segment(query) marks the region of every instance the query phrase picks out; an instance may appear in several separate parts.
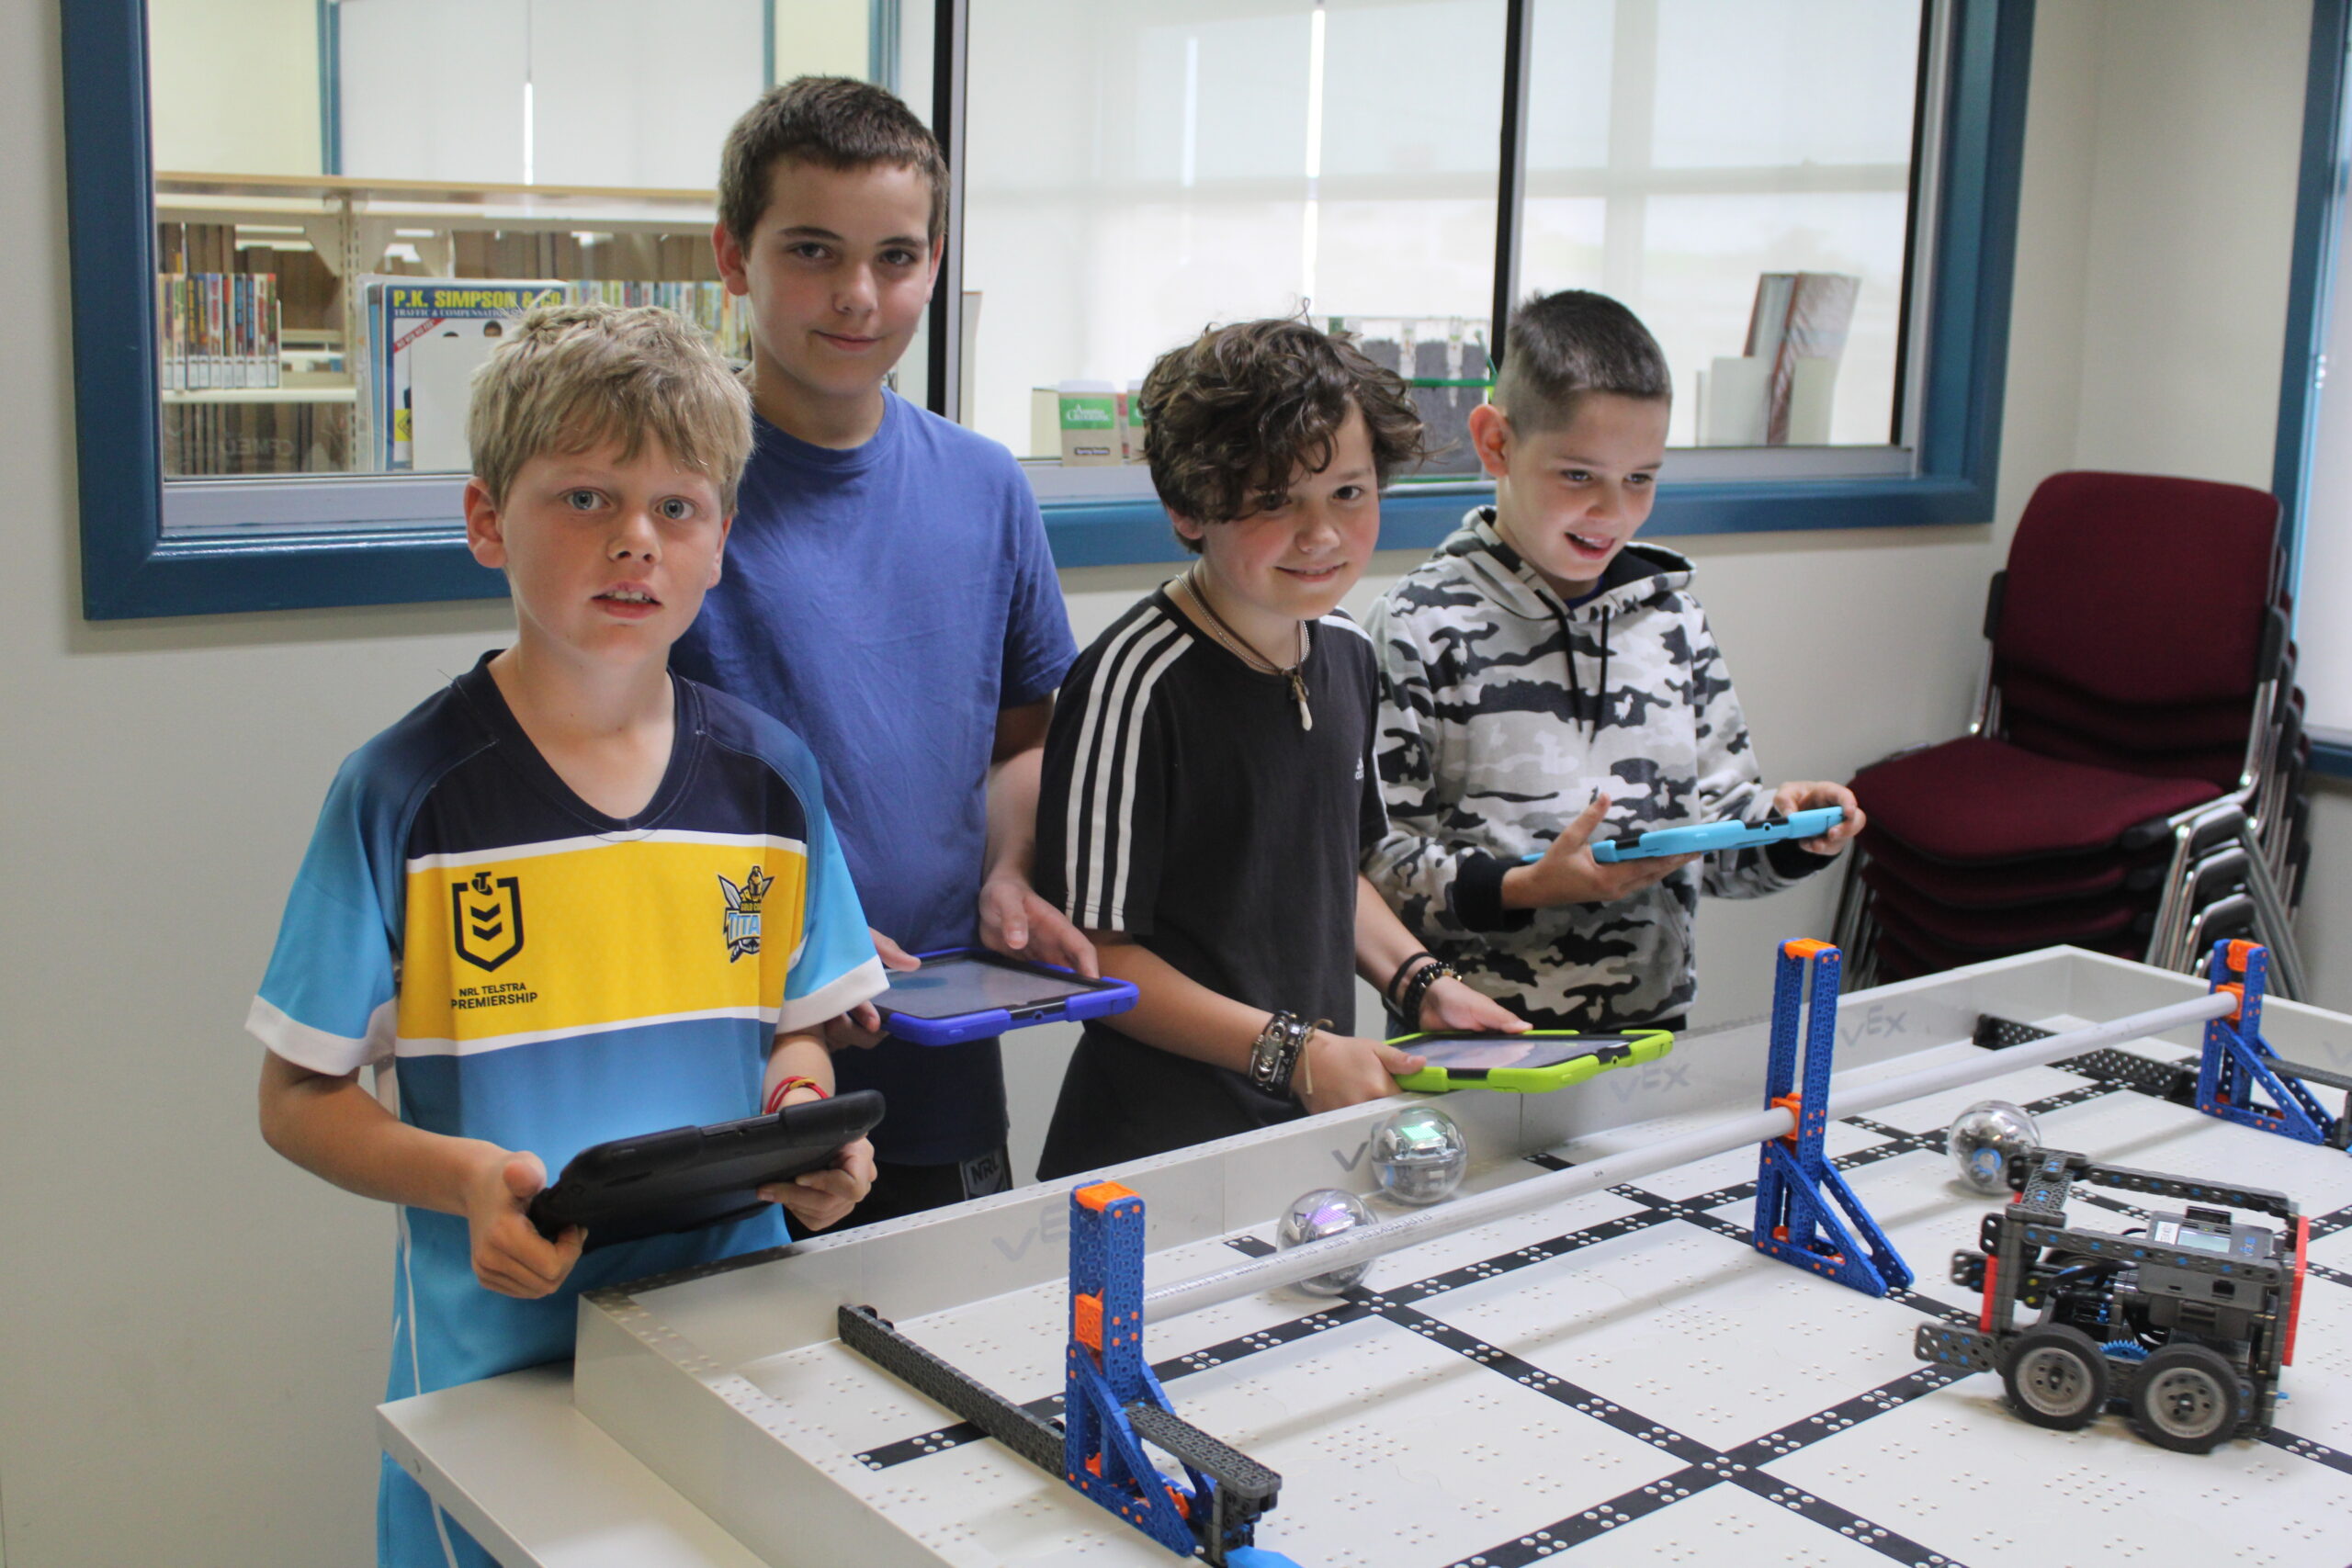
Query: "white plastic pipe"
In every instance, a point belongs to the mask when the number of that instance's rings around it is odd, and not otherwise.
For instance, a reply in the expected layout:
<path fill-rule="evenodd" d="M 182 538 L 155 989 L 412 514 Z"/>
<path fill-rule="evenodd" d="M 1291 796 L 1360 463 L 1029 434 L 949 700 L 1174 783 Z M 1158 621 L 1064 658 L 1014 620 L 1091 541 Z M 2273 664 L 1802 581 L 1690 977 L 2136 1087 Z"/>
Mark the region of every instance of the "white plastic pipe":
<path fill-rule="evenodd" d="M 1391 1252 L 1794 1132 L 1794 1120 L 1786 1109 L 1775 1107 L 1702 1127 L 1679 1136 L 1616 1154 L 1147 1291 L 1144 1300 L 1147 1323 L 1188 1313 L 1360 1263 Z M 1851 1072 L 1832 1077 L 1829 1114 L 1834 1118 L 1852 1115 L 2230 1014 L 2237 1005 L 2233 996 L 2214 994 L 1943 1065 L 1857 1083 Z"/>

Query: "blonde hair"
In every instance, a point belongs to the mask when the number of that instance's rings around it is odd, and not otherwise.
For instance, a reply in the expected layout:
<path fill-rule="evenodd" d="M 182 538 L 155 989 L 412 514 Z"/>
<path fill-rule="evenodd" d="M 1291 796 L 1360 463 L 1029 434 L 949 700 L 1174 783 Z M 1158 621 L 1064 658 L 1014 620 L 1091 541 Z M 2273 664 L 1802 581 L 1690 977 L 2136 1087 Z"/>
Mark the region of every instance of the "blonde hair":
<path fill-rule="evenodd" d="M 588 301 L 537 308 L 527 313 L 473 376 L 467 433 L 474 474 L 500 507 L 522 466 L 535 457 L 618 446 L 622 461 L 633 461 L 650 441 L 678 466 L 703 473 L 718 490 L 724 514 L 734 513 L 739 483 L 752 446 L 750 397 L 741 380 L 698 331 L 670 310 L 654 307 L 619 307 Z"/>

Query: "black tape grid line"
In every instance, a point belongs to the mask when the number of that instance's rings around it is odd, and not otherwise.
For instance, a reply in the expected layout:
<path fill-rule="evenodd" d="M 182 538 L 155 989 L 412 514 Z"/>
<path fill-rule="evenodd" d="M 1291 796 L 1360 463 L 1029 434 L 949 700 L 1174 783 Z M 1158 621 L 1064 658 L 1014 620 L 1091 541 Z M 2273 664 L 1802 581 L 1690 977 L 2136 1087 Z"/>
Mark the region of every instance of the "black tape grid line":
<path fill-rule="evenodd" d="M 1750 1233 L 1729 1221 L 1629 1186 L 1611 1192 L 1645 1205 L 1634 1213 L 1382 1292 L 1351 1287 L 1331 1308 L 1154 1365 L 1163 1382 L 1370 1317 L 1380 1317 L 1684 1462 L 1684 1469 L 1462 1561 L 1484 1568 L 1537 1562 L 1726 1480 L 1897 1560 L 1930 1568 L 1957 1562 L 1762 1472 L 1762 1462 L 1801 1450 L 1942 1386 L 1955 1375 L 1928 1366 L 1724 1452 L 1418 1309 L 1416 1303 L 1607 1240 L 1680 1219 L 1746 1245 Z M 884 1469 L 978 1439 L 978 1428 L 961 1423 L 857 1456 L 872 1469 Z M 1241 1234 L 1224 1244 L 1247 1257 L 1263 1257 L 1277 1249 L 1258 1236 Z M 1897 1292 L 1894 1299 L 1922 1312 L 1962 1317 L 1965 1314 Z M 1031 1402 L 1025 1408 L 1044 1417 L 1059 1414 L 1059 1395 Z"/>
<path fill-rule="evenodd" d="M 1925 1368 L 1727 1451 L 1721 1451 L 1452 1325 L 1383 1295 L 1351 1290 L 1347 1293 L 1382 1316 L 1490 1371 L 1685 1462 L 1684 1469 L 1457 1562 L 1453 1568 L 1508 1568 L 1535 1562 L 1677 1503 L 1720 1482 L 1730 1481 L 1900 1561 L 1939 1568 L 1958 1562 L 1776 1479 L 1761 1469 L 1762 1461 L 1801 1450 L 1942 1386 L 1955 1375 L 1939 1368 Z"/>
<path fill-rule="evenodd" d="M 1638 1211 L 1385 1291 L 1381 1299 L 1404 1306 L 1678 1219 L 1746 1244 L 1750 1239 L 1747 1230 L 1702 1210 L 1753 1195 L 1754 1182 L 1689 1200 L 1670 1201 L 1629 1185 L 1611 1191 L 1643 1205 Z M 1367 1315 L 1368 1309 L 1351 1301 L 1152 1365 L 1154 1373 L 1164 1384 L 1192 1373 L 1293 1343 Z M 977 1441 L 985 1435 L 972 1423 L 960 1422 L 860 1452 L 856 1457 L 871 1470 L 882 1470 Z M 1951 1305 L 1896 1291 L 1890 1298 L 1927 1314 L 1962 1321 L 1968 1315 Z M 1245 1234 L 1227 1238 L 1225 1245 L 1250 1257 L 1263 1257 L 1277 1249 L 1261 1237 Z M 1888 1152 L 1909 1152 L 1909 1140 L 1926 1136 L 1869 1123 L 1865 1129 L 1890 1139 Z M 1046 1419 L 1059 1416 L 1064 1397 L 1057 1393 L 1027 1403 L 1023 1408 Z M 1523 1156 L 1546 1170 L 1570 1169 L 1572 1162 L 1546 1152 Z"/>
<path fill-rule="evenodd" d="M 1753 1244 L 1750 1229 L 1704 1211 L 1752 1197 L 1754 1181 L 1689 1199 L 1668 1200 L 1630 1185 L 1611 1190 L 1614 1194 L 1645 1205 L 1643 1210 L 1385 1292 L 1383 1301 L 1406 1305 L 1679 1218 L 1742 1244 Z M 1306 1338 L 1370 1314 L 1368 1308 L 1350 1302 L 1153 1365 L 1162 1382 Z M 1942 1138 L 1938 1133 L 1912 1133 L 1859 1115 L 1843 1120 L 1883 1141 L 1833 1161 L 1845 1169 L 1913 1152 L 1937 1152 Z M 983 1435 L 969 1423 L 959 1423 L 859 1454 L 870 1469 L 881 1470 L 976 1440 Z M 1885 1298 L 1926 1315 L 1963 1323 L 1974 1320 L 1975 1312 L 1907 1289 L 1894 1289 Z M 2129 1086 L 2095 1079 L 2075 1089 L 2030 1102 L 2025 1109 L 2040 1113 L 2122 1091 Z M 1275 1247 L 1258 1237 L 1245 1235 L 1228 1238 L 1226 1245 L 1250 1257 L 1268 1256 Z M 2313 1236 L 2352 1225 L 2352 1204 L 2313 1222 Z M 1057 1417 L 1063 1399 L 1058 1393 L 1023 1406 L 1035 1415 Z M 1555 1155 L 1539 1152 L 1523 1157 L 1548 1171 L 1570 1168 L 1573 1163 Z M 2352 1276 L 2314 1264 L 2311 1269 L 2335 1282 L 2352 1284 Z M 2084 1198 L 2133 1215 L 2142 1212 L 2091 1192 Z"/>
<path fill-rule="evenodd" d="M 1762 1472 L 1742 1468 L 1724 1459 L 1690 1466 L 1544 1528 L 1459 1560 L 1449 1568 L 1523 1568 L 1628 1525 L 1726 1481 L 1914 1568 L 1964 1568 L 1958 1561 L 1928 1551 L 1902 1536 Z"/>
<path fill-rule="evenodd" d="M 1398 1287 L 1385 1297 L 1401 1303 L 1422 1300 L 1668 1222 L 1672 1216 L 1651 1209 L 1608 1221 Z M 1290 1344 L 1372 1314 L 1363 1304 L 1348 1302 L 1154 1364 L 1151 1371 L 1163 1382 Z M 978 1440 L 985 1435 L 972 1423 L 960 1422 L 858 1453 L 855 1457 L 870 1470 L 882 1470 Z M 1227 1238 L 1225 1245 L 1251 1258 L 1270 1255 L 1276 1247 L 1259 1237 L 1246 1234 Z M 1057 1393 L 1023 1404 L 1031 1414 L 1048 1418 L 1059 1416 L 1064 1396 Z"/>

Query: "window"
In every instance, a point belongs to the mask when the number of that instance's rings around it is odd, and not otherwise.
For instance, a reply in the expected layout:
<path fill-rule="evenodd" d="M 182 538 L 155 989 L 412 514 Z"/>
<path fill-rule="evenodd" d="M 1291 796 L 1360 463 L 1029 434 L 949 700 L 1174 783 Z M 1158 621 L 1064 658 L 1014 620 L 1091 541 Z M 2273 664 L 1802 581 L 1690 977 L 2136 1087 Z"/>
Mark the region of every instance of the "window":
<path fill-rule="evenodd" d="M 1678 384 L 1670 446 L 1906 446 L 1895 419 L 1923 28 L 1917 0 L 1659 0 L 1634 6 L 1602 0 L 1537 0 L 1532 75 L 1577 89 L 1531 96 L 1520 274 L 1529 291 L 1592 288 L 1626 301 L 1662 341 Z M 1826 301 L 1820 371 L 1794 389 L 1796 406 L 1776 424 L 1766 418 L 1766 364 L 1748 343 L 1758 316 L 1784 297 L 1801 314 L 1809 295 Z M 1758 286 L 1770 275 L 1800 274 L 1803 290 Z"/>
<path fill-rule="evenodd" d="M 1306 311 L 1315 317 L 1385 318 L 1369 330 L 1396 344 L 1403 321 L 1466 322 L 1476 338 L 1469 376 L 1482 377 L 1492 282 L 1504 0 L 1271 0 L 1255 6 L 1201 0 L 1142 6 L 1082 6 L 1046 0 L 978 0 L 971 7 L 963 242 L 965 310 L 978 310 L 967 422 L 1024 457 L 1057 457 L 1053 390 L 1073 379 L 1127 389 L 1162 352 L 1215 321 Z M 1035 75 L 1068 85 L 1057 93 L 988 93 L 984 85 Z M 1140 476 L 1102 489 L 1148 496 Z"/>
<path fill-rule="evenodd" d="M 1159 352 L 1214 320 L 1299 310 L 1344 326 L 1414 377 L 1425 412 L 1448 435 L 1482 394 L 1493 323 L 1515 288 L 1598 287 L 1625 295 L 1659 330 L 1679 382 L 1675 483 L 1662 492 L 1654 531 L 1950 521 L 1989 514 L 2030 7 L 2021 0 L 1173 0 L 1146 7 L 1003 0 L 668 0 L 650 28 L 640 0 L 74 0 L 64 18 L 86 611 L 93 618 L 461 597 L 502 591 L 461 548 L 452 411 L 502 302 L 401 319 L 389 292 L 401 279 L 644 292 L 695 311 L 723 337 L 742 324 L 707 275 L 708 174 L 723 128 L 764 82 L 819 69 L 884 80 L 940 126 L 958 176 L 962 220 L 925 344 L 901 366 L 900 388 L 1024 455 L 1064 565 L 1165 558 L 1173 549 L 1139 468 L 1060 463 L 1057 401 L 1065 382 L 1126 389 Z M 1749 336 L 1771 272 L 1853 279 L 1842 352 L 1786 395 L 1759 376 Z M 1460 441 L 1388 502 L 1385 543 L 1408 547 L 1439 536 L 1476 486 Z"/>
<path fill-rule="evenodd" d="M 2344 525 L 2346 500 L 2352 498 L 2352 464 L 2346 461 L 2346 436 L 2352 434 L 2352 400 L 2326 373 L 2352 355 L 2352 255 L 2344 232 L 2346 170 L 2352 167 L 2352 97 L 2347 97 L 2347 49 L 2352 47 L 2352 0 L 2316 0 L 2312 26 L 2273 491 L 2279 497 L 2295 592 L 2294 637 L 2299 646 L 2298 682 L 2305 695 L 2304 727 L 2312 739 L 2313 767 L 2338 777 L 2352 776 L 2352 634 L 2347 634 L 2352 582 L 2352 532 Z"/>

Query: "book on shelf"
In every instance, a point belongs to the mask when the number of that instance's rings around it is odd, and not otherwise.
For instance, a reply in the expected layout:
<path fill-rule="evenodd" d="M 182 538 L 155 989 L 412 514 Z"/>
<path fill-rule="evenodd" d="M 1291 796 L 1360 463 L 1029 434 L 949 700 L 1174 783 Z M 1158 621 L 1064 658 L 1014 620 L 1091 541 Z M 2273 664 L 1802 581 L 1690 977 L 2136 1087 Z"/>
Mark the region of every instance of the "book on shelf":
<path fill-rule="evenodd" d="M 156 319 L 160 383 L 167 391 L 273 388 L 280 385 L 280 313 L 275 274 L 231 273 L 167 273 L 157 277 Z"/>
<path fill-rule="evenodd" d="M 749 310 L 718 282 L 454 278 L 368 276 L 358 280 L 360 344 L 351 359 L 357 368 L 357 425 L 355 451 L 366 468 L 380 471 L 464 472 L 469 465 L 464 429 L 472 373 L 493 351 L 514 320 L 537 305 L 592 299 L 619 306 L 655 306 L 669 310 L 701 328 L 727 356 L 749 358 Z"/>
<path fill-rule="evenodd" d="M 365 340 L 354 358 L 357 367 L 358 455 L 367 468 L 380 471 L 465 471 L 466 389 L 470 373 L 496 346 L 512 321 L 534 306 L 562 301 L 566 286 L 557 280 L 441 279 L 371 275 L 358 279 L 360 330 Z"/>
<path fill-rule="evenodd" d="M 1330 317 L 1329 331 L 1352 342 L 1369 359 L 1406 378 L 1423 424 L 1427 457 L 1411 473 L 1423 477 L 1478 474 L 1482 467 L 1468 433 L 1471 411 L 1487 401 L 1495 368 L 1487 344 L 1487 323 L 1462 317 L 1376 317 L 1357 315 Z"/>
<path fill-rule="evenodd" d="M 1819 445 L 1828 441 L 1828 415 L 1836 368 L 1848 340 L 1860 287 L 1859 276 L 1820 272 L 1760 274 L 1745 350 L 1746 358 L 1758 362 L 1764 381 L 1763 438 L 1766 445 Z"/>
<path fill-rule="evenodd" d="M 343 471 L 348 468 L 351 402 L 339 400 L 174 400 L 163 404 L 161 423 L 163 472 L 168 478 L 302 474 Z"/>

